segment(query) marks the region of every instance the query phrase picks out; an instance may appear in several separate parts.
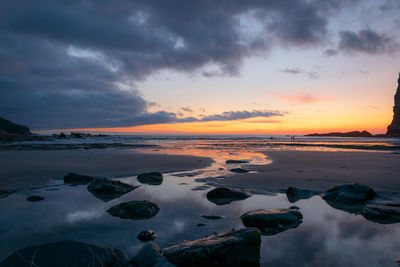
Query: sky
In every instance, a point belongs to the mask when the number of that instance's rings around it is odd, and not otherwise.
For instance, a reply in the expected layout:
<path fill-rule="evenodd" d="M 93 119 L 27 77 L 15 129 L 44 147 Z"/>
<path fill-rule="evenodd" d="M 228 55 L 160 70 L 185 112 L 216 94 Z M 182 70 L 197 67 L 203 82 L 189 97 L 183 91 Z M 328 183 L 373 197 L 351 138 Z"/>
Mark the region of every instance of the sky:
<path fill-rule="evenodd" d="M 367 130 L 373 133 L 384 133 L 393 116 L 393 101 L 400 69 L 400 1 L 396 0 L 301 0 L 291 1 L 273 0 L 267 1 L 211 0 L 187 1 L 183 0 L 47 1 L 16 0 L 0 2 L 0 116 L 28 126 L 34 131 L 63 130 L 146 133 L 247 134 L 302 134 L 316 132 Z"/>

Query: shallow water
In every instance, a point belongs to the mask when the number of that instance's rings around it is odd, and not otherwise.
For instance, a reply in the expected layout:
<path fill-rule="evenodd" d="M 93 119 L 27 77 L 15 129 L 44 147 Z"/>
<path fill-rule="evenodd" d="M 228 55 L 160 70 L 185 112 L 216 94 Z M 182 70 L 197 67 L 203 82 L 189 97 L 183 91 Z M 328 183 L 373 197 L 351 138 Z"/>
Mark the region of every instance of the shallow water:
<path fill-rule="evenodd" d="M 285 208 L 292 206 L 284 194 L 266 195 L 254 195 L 246 200 L 233 202 L 227 205 L 219 206 L 207 201 L 206 194 L 210 189 L 197 191 L 190 190 L 203 184 L 194 180 L 201 178 L 230 175 L 229 169 L 240 166 L 246 167 L 246 164 L 225 164 L 226 159 L 249 159 L 251 164 L 266 164 L 270 162 L 263 154 L 246 152 L 239 150 L 216 150 L 207 153 L 215 160 L 213 165 L 204 169 L 181 173 L 173 173 L 165 174 L 163 183 L 157 186 L 143 185 L 131 192 L 107 203 L 96 198 L 83 186 L 70 186 L 62 184 L 55 184 L 47 187 L 25 191 L 20 191 L 0 200 L 0 234 L 2 238 L 0 245 L 0 261 L 16 250 L 26 246 L 61 240 L 77 240 L 123 249 L 130 258 L 144 244 L 135 238 L 139 232 L 146 229 L 154 230 L 157 234 L 156 243 L 163 248 L 188 240 L 192 240 L 225 230 L 243 227 L 239 217 L 249 210 Z M 332 208 L 317 195 L 309 199 L 299 201 L 293 204 L 298 206 L 304 217 L 299 227 L 271 236 L 263 236 L 261 247 L 261 266 L 397 266 L 395 260 L 400 257 L 400 224 L 382 225 L 368 221 L 363 217 Z M 129 220 L 113 217 L 105 211 L 112 206 L 129 200 L 149 200 L 157 203 L 160 207 L 160 212 L 153 218 L 146 220 Z M 45 200 L 38 202 L 27 202 L 26 197 L 33 194 L 44 196 Z M 200 216 L 204 214 L 225 216 L 220 220 L 207 220 Z M 134 176 L 118 179 L 127 183 L 140 185 Z M 156 266 L 170 266 L 168 262 L 164 259 Z M 205 223 L 206 226 L 196 227 L 200 223 Z"/>

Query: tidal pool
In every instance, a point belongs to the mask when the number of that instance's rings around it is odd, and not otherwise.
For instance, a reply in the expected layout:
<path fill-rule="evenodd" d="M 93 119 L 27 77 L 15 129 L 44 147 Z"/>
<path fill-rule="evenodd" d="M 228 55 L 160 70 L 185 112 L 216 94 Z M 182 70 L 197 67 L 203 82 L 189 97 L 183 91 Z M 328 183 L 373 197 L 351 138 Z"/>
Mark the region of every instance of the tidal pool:
<path fill-rule="evenodd" d="M 260 266 L 397 266 L 396 259 L 400 257 L 400 224 L 391 224 L 383 225 L 368 221 L 364 217 L 333 208 L 318 196 L 290 204 L 285 194 L 255 195 L 242 201 L 235 201 L 227 205 L 217 205 L 208 201 L 205 194 L 214 187 L 201 190 L 190 190 L 205 184 L 195 179 L 229 175 L 229 169 L 240 166 L 247 166 L 242 164 L 224 164 L 227 158 L 242 159 L 249 159 L 251 164 L 265 164 L 269 161 L 260 155 L 237 154 L 231 153 L 213 157 L 216 163 L 205 169 L 186 172 L 164 174 L 164 179 L 162 185 L 143 185 L 137 181 L 136 176 L 117 179 L 140 187 L 114 200 L 106 202 L 96 198 L 87 190 L 85 185 L 73 186 L 65 185 L 60 182 L 46 187 L 20 191 L 0 200 L 0 233 L 1 237 L 0 248 L 0 261 L 18 249 L 31 245 L 63 240 L 78 240 L 121 249 L 125 251 L 130 259 L 143 244 L 135 237 L 143 230 L 150 229 L 155 231 L 157 235 L 155 242 L 162 248 L 168 247 L 186 240 L 192 240 L 233 228 L 240 228 L 244 227 L 239 218 L 243 213 L 257 209 L 266 209 L 287 208 L 294 205 L 298 206 L 303 216 L 303 222 L 297 227 L 272 236 L 262 236 Z M 131 200 L 148 200 L 158 204 L 161 210 L 155 217 L 145 220 L 130 220 L 111 216 L 106 210 L 112 206 Z M 29 202 L 25 199 L 31 195 L 39 195 L 45 197 L 43 201 Z M 200 215 L 220 215 L 225 217 L 219 220 L 207 220 Z M 164 258 L 155 266 L 172 266 Z M 198 224 L 206 224 L 199 228 Z"/>

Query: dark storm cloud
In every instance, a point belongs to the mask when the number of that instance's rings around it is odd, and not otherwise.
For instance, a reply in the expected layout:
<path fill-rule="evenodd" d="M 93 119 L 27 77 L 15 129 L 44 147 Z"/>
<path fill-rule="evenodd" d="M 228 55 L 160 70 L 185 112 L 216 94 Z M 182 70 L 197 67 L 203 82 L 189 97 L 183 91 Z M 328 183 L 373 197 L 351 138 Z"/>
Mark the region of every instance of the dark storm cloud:
<path fill-rule="evenodd" d="M 31 126 L 35 129 L 52 128 L 120 126 L 173 122 L 175 114 L 165 112 L 147 113 L 148 103 L 138 93 L 134 86 L 136 81 L 145 79 L 154 72 L 167 69 L 185 72 L 201 71 L 205 77 L 238 75 L 244 58 L 268 51 L 274 43 L 282 43 L 288 46 L 316 46 L 327 38 L 327 19 L 347 1 L 328 1 L 277 1 L 182 1 L 132 1 L 124 0 L 113 2 L 104 0 L 94 1 L 38 1 L 19 0 L 15 1 L 1 1 L 0 6 L 0 115 Z M 242 34 L 241 28 L 246 20 L 255 20 L 261 25 L 256 39 Z M 201 70 L 208 65 L 216 66 L 218 70 L 210 71 Z"/>
<path fill-rule="evenodd" d="M 389 52 L 394 52 L 398 50 L 399 46 L 393 38 L 382 33 L 379 33 L 369 29 L 364 29 L 357 32 L 349 31 L 341 31 L 339 34 L 340 40 L 339 45 L 339 49 L 349 53 L 355 52 L 359 52 L 371 54 L 379 54 Z"/>

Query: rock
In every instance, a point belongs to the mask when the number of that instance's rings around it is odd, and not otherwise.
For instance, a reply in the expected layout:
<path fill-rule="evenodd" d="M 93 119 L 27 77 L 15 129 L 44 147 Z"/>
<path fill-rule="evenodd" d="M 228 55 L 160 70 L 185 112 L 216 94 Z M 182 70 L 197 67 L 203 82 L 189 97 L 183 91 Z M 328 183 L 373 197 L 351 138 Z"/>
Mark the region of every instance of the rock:
<path fill-rule="evenodd" d="M 313 196 L 313 192 L 309 190 L 294 188 L 296 187 L 289 187 L 286 191 L 286 195 L 290 203 L 293 203 L 301 199 L 307 199 Z"/>
<path fill-rule="evenodd" d="M 394 99 L 393 115 L 393 119 L 391 124 L 388 126 L 386 136 L 400 137 L 400 74 L 399 74 L 397 91 L 396 92 Z"/>
<path fill-rule="evenodd" d="M 235 189 L 226 188 L 222 187 L 220 187 L 212 190 L 207 193 L 207 199 L 217 205 L 223 205 L 228 204 L 234 201 L 244 200 L 245 199 L 251 196 L 251 195 L 245 192 Z"/>
<path fill-rule="evenodd" d="M 151 230 L 145 230 L 141 232 L 140 232 L 137 237 L 137 239 L 138 239 L 143 242 L 153 241 L 157 236 L 155 232 Z"/>
<path fill-rule="evenodd" d="M 133 201 L 122 203 L 118 205 L 114 206 L 106 211 L 113 216 L 119 217 L 125 219 L 130 219 L 137 220 L 148 219 L 154 217 L 160 210 L 159 206 L 155 203 L 146 200 L 140 201 L 133 200 Z"/>
<path fill-rule="evenodd" d="M 145 184 L 154 185 L 158 185 L 162 184 L 163 180 L 163 176 L 162 173 L 158 172 L 152 172 L 148 173 L 138 174 L 137 179 L 140 183 Z"/>
<path fill-rule="evenodd" d="M 1 132 L 6 134 L 25 135 L 31 135 L 30 129 L 26 126 L 20 125 L 5 119 L 0 117 L 0 128 Z"/>
<path fill-rule="evenodd" d="M 91 183 L 95 178 L 91 176 L 76 174 L 78 173 L 69 172 L 68 174 L 64 176 L 64 184 L 81 185 L 85 185 Z"/>
<path fill-rule="evenodd" d="M 322 198 L 328 202 L 334 203 L 345 204 L 358 204 L 363 203 L 374 198 L 376 194 L 374 190 L 370 187 L 356 183 L 354 184 L 348 184 L 336 186 L 330 189 L 323 194 Z"/>
<path fill-rule="evenodd" d="M 400 267 L 400 259 L 399 257 L 396 261 L 396 262 Z"/>
<path fill-rule="evenodd" d="M 361 214 L 368 220 L 378 223 L 383 224 L 387 224 L 400 223 L 400 205 L 398 204 L 388 204 L 384 205 L 368 204 L 362 209 Z"/>
<path fill-rule="evenodd" d="M 202 217 L 209 220 L 217 220 L 225 218 L 223 217 L 225 216 L 211 215 L 201 215 L 201 217 Z"/>
<path fill-rule="evenodd" d="M 0 198 L 4 198 L 12 194 L 14 192 L 12 191 L 0 189 Z"/>
<path fill-rule="evenodd" d="M 173 264 L 179 266 L 259 266 L 261 237 L 258 229 L 252 228 L 244 228 L 246 229 L 234 230 L 230 230 L 192 241 L 184 241 L 183 243 L 164 249 L 163 253 L 167 260 Z"/>
<path fill-rule="evenodd" d="M 240 164 L 249 163 L 249 161 L 247 160 L 233 160 L 229 159 L 231 160 L 226 160 L 225 163 L 228 164 Z"/>
<path fill-rule="evenodd" d="M 32 196 L 27 197 L 27 200 L 31 202 L 35 202 L 39 201 L 44 200 L 44 197 L 35 195 L 30 195 Z"/>
<path fill-rule="evenodd" d="M 202 227 L 207 225 L 203 223 L 199 223 L 195 225 L 197 226 L 195 227 Z"/>
<path fill-rule="evenodd" d="M 201 191 L 206 190 L 210 188 L 210 186 L 204 185 L 202 186 L 197 186 L 191 189 L 193 191 Z"/>
<path fill-rule="evenodd" d="M 135 267 L 147 267 L 155 265 L 160 259 L 162 257 L 161 252 L 161 250 L 156 243 L 152 242 L 148 242 L 150 243 L 145 244 L 129 262 L 130 266 Z"/>
<path fill-rule="evenodd" d="M 95 178 L 87 187 L 88 191 L 92 193 L 95 197 L 100 199 L 106 202 L 112 200 L 121 196 L 137 188 L 139 186 L 135 186 L 124 183 L 119 181 L 106 179 L 104 178 Z"/>
<path fill-rule="evenodd" d="M 74 267 L 87 266 L 99 267 L 106 266 L 121 267 L 126 266 L 128 260 L 124 252 L 117 249 L 104 247 L 85 243 L 78 241 L 58 241 L 60 242 L 49 243 L 23 248 L 12 254 L 0 263 L 0 267 L 16 267 L 14 266 L 25 267 L 38 266 L 42 267 L 65 266 L 70 266 Z"/>
<path fill-rule="evenodd" d="M 240 217 L 243 223 L 247 227 L 255 227 L 259 229 L 263 235 L 273 235 L 289 229 L 294 228 L 301 224 L 303 216 L 297 209 L 277 209 L 269 210 L 261 209 L 259 210 L 251 211 L 244 214 Z"/>
<path fill-rule="evenodd" d="M 246 173 L 250 171 L 240 168 L 233 168 L 235 169 L 231 169 L 230 171 L 236 173 Z"/>

